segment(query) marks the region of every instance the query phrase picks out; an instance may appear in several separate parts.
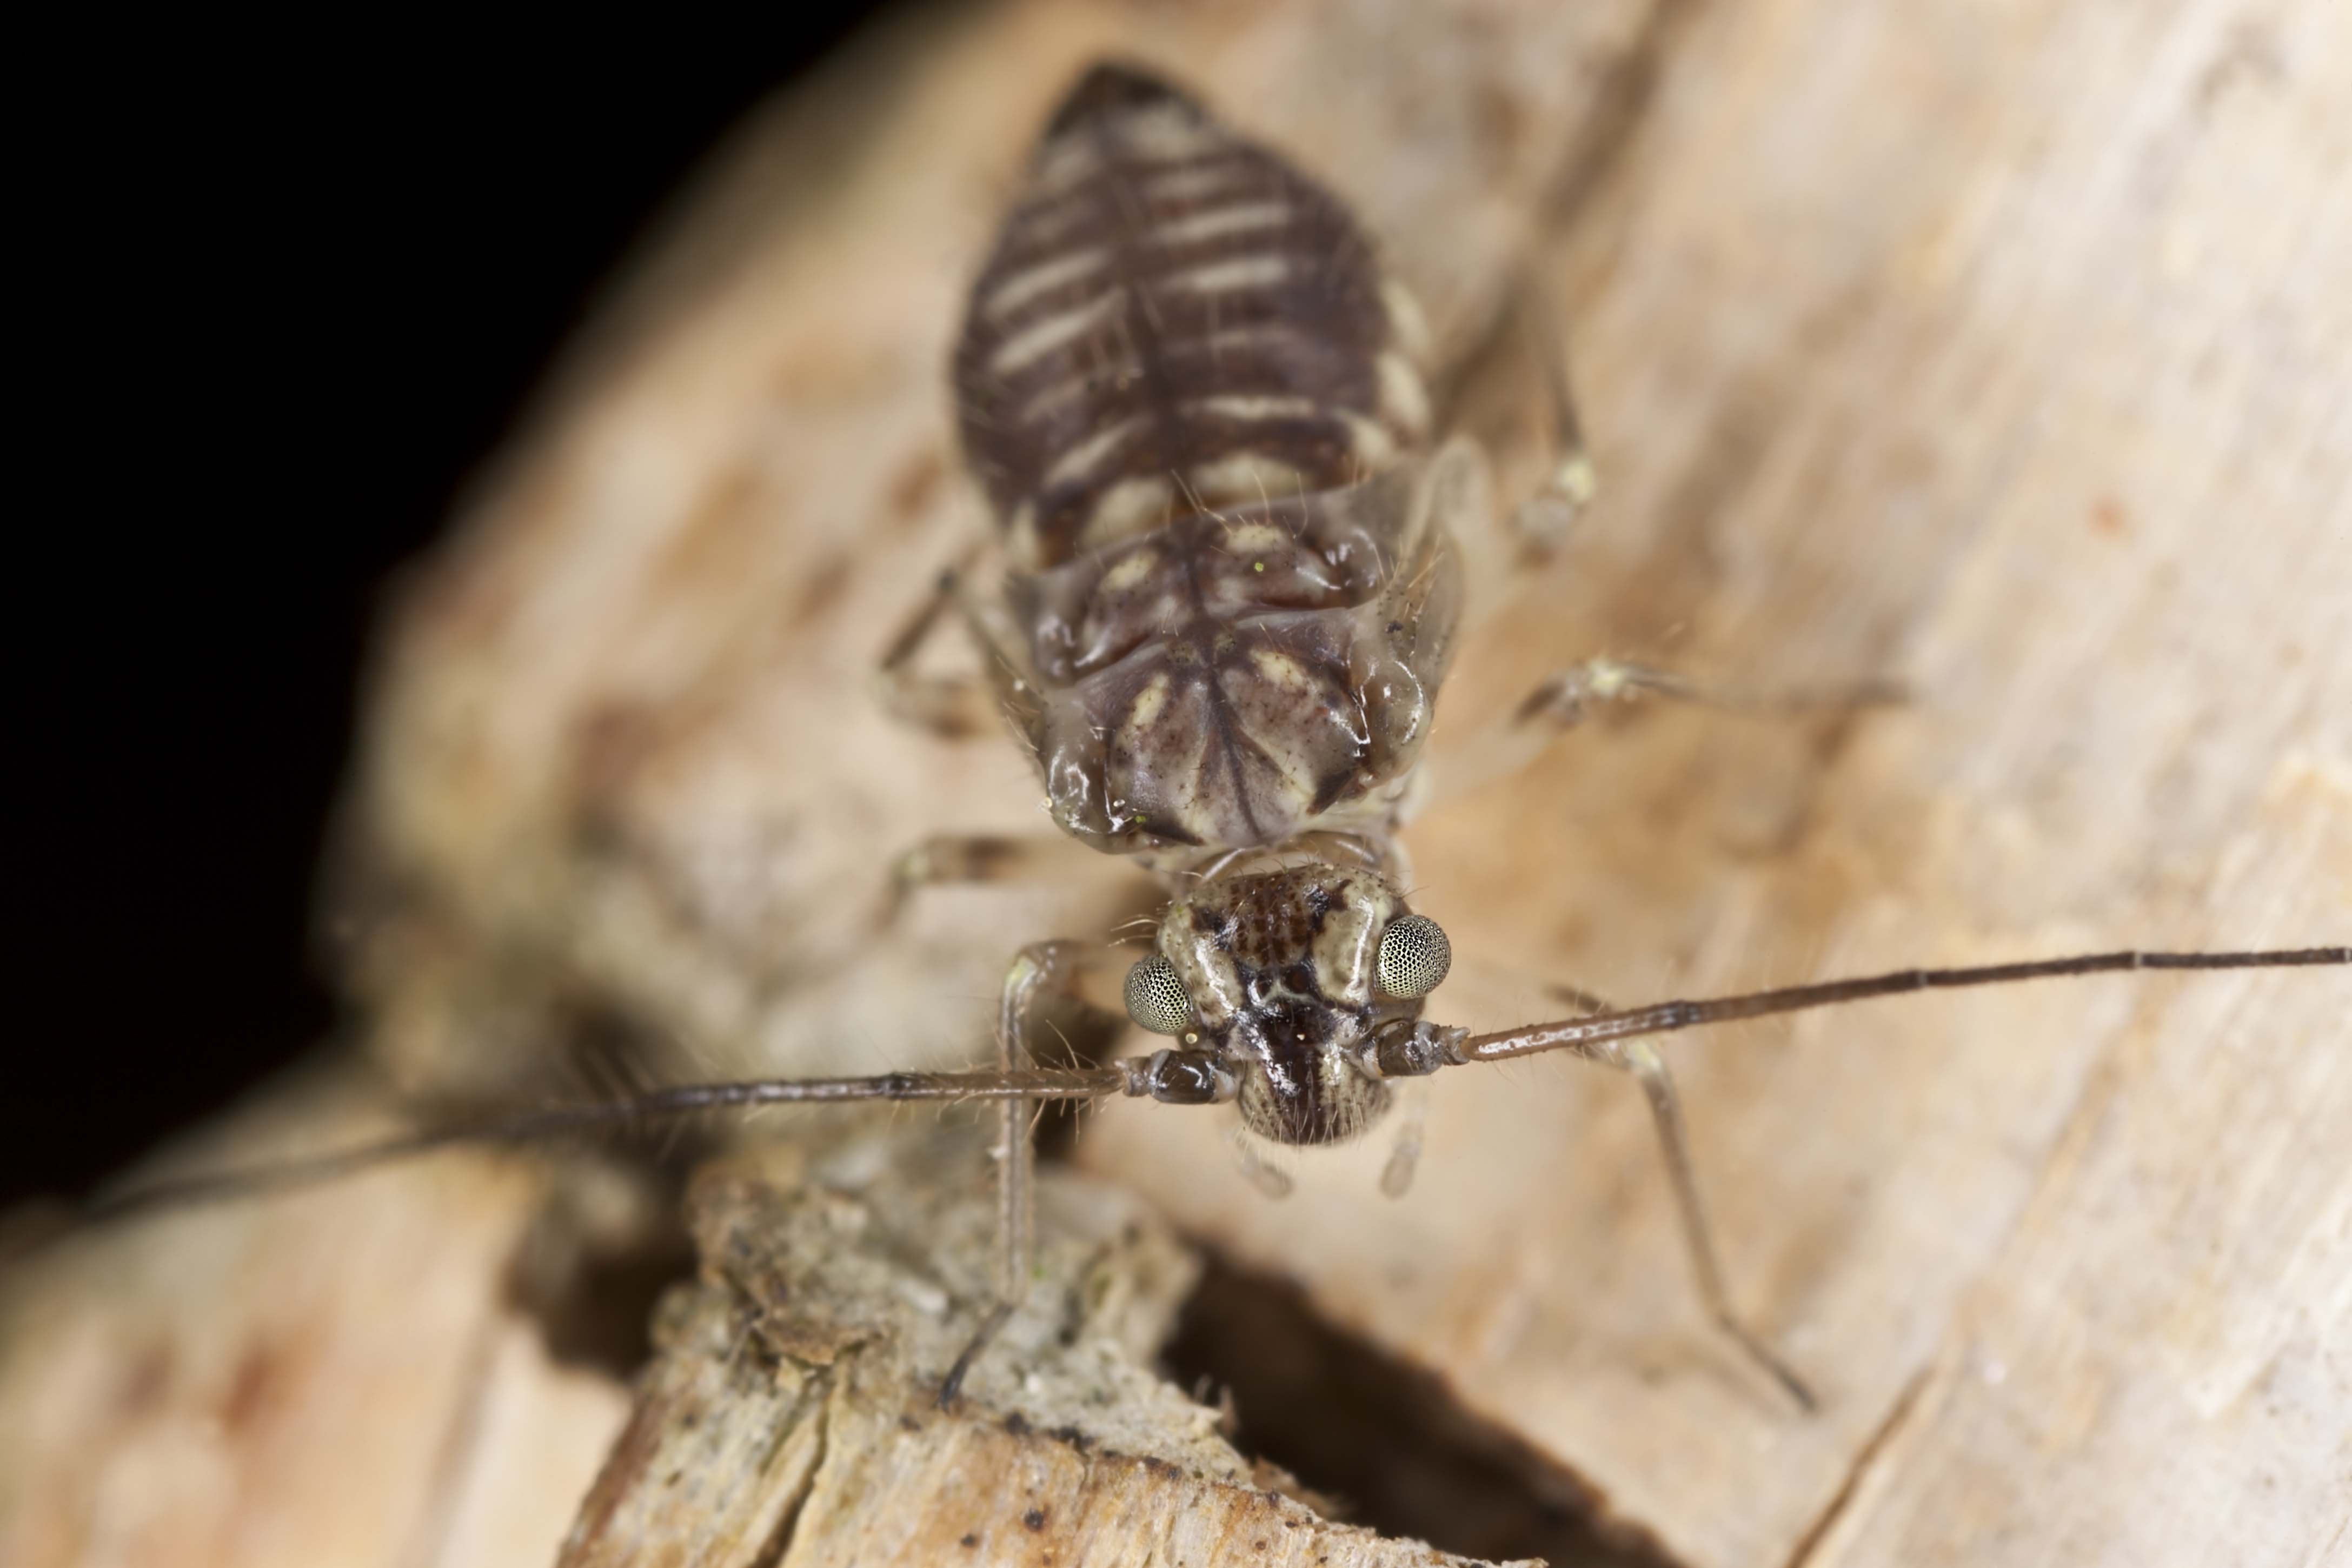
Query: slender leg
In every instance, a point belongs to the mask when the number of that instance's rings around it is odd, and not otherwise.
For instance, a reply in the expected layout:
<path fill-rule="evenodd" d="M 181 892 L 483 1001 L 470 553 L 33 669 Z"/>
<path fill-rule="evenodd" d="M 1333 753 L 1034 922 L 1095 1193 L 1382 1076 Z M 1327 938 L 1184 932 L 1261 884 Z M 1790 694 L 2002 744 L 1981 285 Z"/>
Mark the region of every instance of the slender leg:
<path fill-rule="evenodd" d="M 977 550 L 940 574 L 931 590 L 886 650 L 875 671 L 876 692 L 886 710 L 902 721 L 953 740 L 997 730 L 1009 718 L 1018 734 L 1026 731 L 1036 715 L 1033 664 L 1018 630 L 1008 625 L 1002 609 L 973 592 L 971 579 Z M 983 668 L 978 674 L 935 675 L 918 672 L 916 663 L 941 625 L 951 619 L 961 623 L 978 652 Z"/>
<path fill-rule="evenodd" d="M 943 1408 L 951 1405 L 974 1363 L 1025 1298 L 1033 1270 L 1034 1247 L 1033 1111 L 1038 1102 L 1022 1096 L 999 1100 L 995 1150 L 1000 1233 L 993 1303 L 942 1384 L 937 1403 Z M 1084 1002 L 1082 986 L 1087 970 L 1102 959 L 1099 947 L 1068 941 L 1055 941 L 1024 946 L 1010 969 L 1002 994 L 997 1031 L 999 1068 L 1007 1074 L 1026 1072 L 1031 1065 L 1029 1036 L 1043 1005 L 1057 1000 Z"/>
<path fill-rule="evenodd" d="M 1535 583 L 1538 568 L 1558 555 L 1598 489 L 1597 471 L 1587 447 L 1567 372 L 1558 325 L 1532 287 L 1523 283 L 1516 291 L 1513 307 L 1497 326 L 1497 336 L 1524 346 L 1539 384 L 1550 464 L 1536 489 L 1506 511 L 1486 505 L 1449 510 L 1447 521 L 1466 574 L 1465 602 L 1471 616 L 1489 617 Z"/>
<path fill-rule="evenodd" d="M 1458 796 L 1530 764 L 1561 732 L 1575 727 L 1600 703 L 1630 701 L 1646 695 L 1745 716 L 1771 717 L 1853 710 L 1903 703 L 1907 694 L 1900 683 L 1877 679 L 1766 690 L 1700 683 L 1668 671 L 1604 657 L 1569 668 L 1540 683 L 1502 721 L 1489 724 L 1444 753 L 1424 805 Z"/>
<path fill-rule="evenodd" d="M 1703 684 L 1667 671 L 1601 656 L 1570 668 L 1542 681 L 1515 710 L 1511 722 L 1516 728 L 1545 723 L 1559 731 L 1575 726 L 1595 703 L 1629 700 L 1647 695 L 1730 712 L 1769 717 L 1901 704 L 1907 696 L 1900 683 L 1878 679 L 1768 690 Z"/>
<path fill-rule="evenodd" d="M 1587 446 L 1563 353 L 1564 332 L 1539 284 L 1525 279 L 1517 292 L 1516 311 L 1518 326 L 1538 365 L 1549 426 L 1549 436 L 1553 462 L 1541 486 L 1515 509 L 1507 526 L 1524 558 L 1545 560 L 1558 550 L 1598 490 L 1598 473 Z"/>
<path fill-rule="evenodd" d="M 1806 1412 L 1816 1408 L 1816 1399 L 1802 1380 L 1738 1316 L 1730 1302 L 1690 1157 L 1687 1130 L 1670 1070 L 1650 1040 L 1637 1040 L 1580 1043 L 1565 1047 L 1580 1057 L 1634 1075 L 1648 1101 L 1675 1200 L 1681 1227 L 1702 1302 L 1716 1323 Z M 1612 1012 L 1601 998 L 1573 987 L 1559 987 L 1587 1015 Z"/>
<path fill-rule="evenodd" d="M 1811 1411 L 1817 1404 L 1808 1386 L 1739 1318 L 1730 1304 L 1689 1156 L 1687 1133 L 1676 1091 L 1666 1065 L 1651 1042 L 1644 1040 L 1630 1044 L 1623 1052 L 1628 1068 L 1634 1073 L 1648 1099 L 1670 1176 L 1694 1272 L 1705 1304 L 1719 1328 L 1736 1341 L 1752 1360 L 1773 1376 L 1803 1410 Z"/>
<path fill-rule="evenodd" d="M 1400 1117 L 1396 1139 L 1379 1181 L 1382 1194 L 1391 1199 L 1402 1198 L 1409 1191 L 1423 1145 L 1428 1099 L 1423 1083 L 1413 1080 L 1400 1080 L 1391 1090 L 1400 1101 Z"/>
<path fill-rule="evenodd" d="M 887 929 L 903 915 L 906 906 L 923 888 L 956 884 L 1001 884 L 1046 879 L 1077 857 L 1099 858 L 1065 836 L 1038 834 L 1015 837 L 992 835 L 933 835 L 901 853 L 892 862 L 889 881 L 875 921 L 877 929 Z"/>
<path fill-rule="evenodd" d="M 1288 1173 L 1265 1159 L 1251 1142 L 1252 1135 L 1237 1124 L 1229 1137 L 1237 1169 L 1263 1195 L 1275 1201 L 1287 1197 L 1294 1189 L 1293 1179 Z"/>
<path fill-rule="evenodd" d="M 1565 336 L 1542 289 L 1522 279 L 1503 328 L 1526 343 L 1541 384 L 1553 463 L 1539 487 L 1500 521 L 1473 515 L 1453 519 L 1470 580 L 1469 602 L 1474 614 L 1486 615 L 1534 577 L 1529 569 L 1555 556 L 1598 489 L 1598 471 L 1589 451 L 1562 350 Z M 1740 713 L 1773 715 L 1895 704 L 1906 700 L 1899 683 L 1876 679 L 1770 691 L 1711 686 L 1666 671 L 1609 658 L 1597 658 L 1558 673 L 1537 687 L 1505 722 L 1472 738 L 1447 761 L 1437 784 L 1448 797 L 1526 766 L 1558 732 L 1580 722 L 1593 704 L 1649 695 Z"/>
<path fill-rule="evenodd" d="M 886 711 L 903 721 L 949 739 L 961 739 L 985 733 L 995 724 L 992 696 L 985 681 L 976 675 L 929 675 L 917 672 L 915 663 L 941 625 L 953 617 L 964 562 L 940 573 L 932 588 L 885 651 L 875 674 L 875 689 Z"/>
<path fill-rule="evenodd" d="M 1633 1074 L 1648 1100 L 1675 1196 L 1679 1220 L 1700 1296 L 1713 1321 L 1807 1411 L 1816 1408 L 1810 1388 L 1740 1320 L 1731 1307 L 1689 1153 L 1687 1129 L 1669 1068 L 1650 1040 L 1638 1039 L 1570 1047 L 1585 1058 Z M 1573 984 L 1553 984 L 1544 989 L 1588 1016 L 1616 1011 L 1606 999 Z"/>

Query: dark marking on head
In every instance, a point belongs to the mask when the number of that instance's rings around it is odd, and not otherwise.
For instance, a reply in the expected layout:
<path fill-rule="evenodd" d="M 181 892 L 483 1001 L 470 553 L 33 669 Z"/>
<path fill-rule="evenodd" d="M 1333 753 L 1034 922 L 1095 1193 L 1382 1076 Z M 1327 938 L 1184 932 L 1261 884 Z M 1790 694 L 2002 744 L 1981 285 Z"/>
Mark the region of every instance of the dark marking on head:
<path fill-rule="evenodd" d="M 1365 1130 L 1389 1105 L 1389 1090 L 1364 1063 L 1381 1032 L 1418 1019 L 1421 1002 L 1381 993 L 1375 975 L 1380 932 L 1406 909 L 1380 878 L 1317 862 L 1214 879 L 1175 904 L 1161 922 L 1160 947 L 1189 995 L 1209 1047 L 1228 1061 L 1238 1079 L 1237 1109 L 1250 1130 L 1281 1143 L 1300 1144 L 1339 1142 Z"/>
<path fill-rule="evenodd" d="M 1220 951 L 1231 952 L 1236 922 L 1232 915 L 1204 907 L 1194 907 L 1191 912 L 1194 930 L 1211 940 Z"/>

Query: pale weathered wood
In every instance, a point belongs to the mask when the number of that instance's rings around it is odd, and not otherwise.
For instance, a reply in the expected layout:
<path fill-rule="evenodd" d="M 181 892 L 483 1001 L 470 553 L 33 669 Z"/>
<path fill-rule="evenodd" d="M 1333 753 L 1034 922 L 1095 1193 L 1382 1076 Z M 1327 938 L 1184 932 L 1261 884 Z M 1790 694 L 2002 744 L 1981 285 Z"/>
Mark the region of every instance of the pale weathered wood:
<path fill-rule="evenodd" d="M 1649 104 L 1564 238 L 1558 267 L 1605 489 L 1573 561 L 1462 673 L 1444 724 L 1475 721 L 1531 669 L 1609 648 L 1756 680 L 1886 672 L 1917 683 L 1913 710 L 1848 724 L 1768 726 L 1653 710 L 1572 737 L 1524 778 L 1434 811 L 1412 832 L 1421 906 L 1450 924 L 1458 951 L 1528 978 L 1441 992 L 1447 1016 L 1487 1027 L 1548 1009 L 1533 982 L 1559 978 L 1631 1002 L 1881 968 L 2121 945 L 2340 941 L 2352 925 L 2352 195 L 2340 149 L 2352 131 L 2352 53 L 2340 6 L 1995 9 L 1830 3 L 1708 8 L 1667 37 Z M 2119 981 L 1892 1004 L 1674 1043 L 1736 1296 L 1823 1392 L 1822 1415 L 1801 1418 L 1711 1335 L 1695 1309 L 1639 1095 L 1591 1068 L 1536 1063 L 1436 1083 L 1423 1185 L 1398 1206 L 1373 1196 L 1380 1148 L 1297 1165 L 1301 1191 L 1285 1212 L 1258 1205 L 1201 1126 L 1115 1110 L 1081 1151 L 1087 1166 L 1152 1189 L 1184 1224 L 1258 1266 L 1296 1273 L 1331 1317 L 1444 1371 L 1473 1409 L 1525 1434 L 1693 1563 L 2311 1562 L 2343 1549 L 2347 1526 L 2352 980 L 2308 973 L 2202 983 Z"/>
<path fill-rule="evenodd" d="M 481 1568 L 545 1560 L 626 1412 L 626 1394 L 613 1377 L 555 1363 L 508 1286 L 547 1195 L 545 1170 L 472 1153 L 310 1193 L 186 1214 L 59 1240 L 10 1262 L 0 1289 L 0 1560 L 27 1568 L 79 1563 L 163 1568 L 358 1568 L 362 1565 Z M 177 1148 L 163 1168 L 204 1169 L 357 1141 L 398 1126 L 358 1074 L 313 1074 Z"/>
<path fill-rule="evenodd" d="M 1596 720 L 1524 775 L 1435 805 L 1411 834 L 1418 905 L 1446 921 L 1464 963 L 1432 1010 L 1480 1027 L 1555 1014 L 1554 980 L 1633 1001 L 1884 967 L 2143 946 L 2344 942 L 2352 928 L 2352 30 L 2339 7 L 1897 6 L 1810 0 L 1752 6 L 1328 4 L 1132 9 L 1035 0 L 911 20 L 751 127 L 404 608 L 371 730 L 354 885 L 377 891 L 361 971 L 399 1079 L 448 1094 L 528 1086 L 583 1011 L 639 1026 L 668 1073 L 897 1067 L 976 1055 L 1003 958 L 1018 940 L 1097 931 L 1148 897 L 1101 863 L 1035 888 L 939 891 L 885 939 L 863 921 L 891 850 L 934 831 L 1041 827 L 1034 787 L 1010 745 L 947 746 L 888 728 L 862 692 L 866 668 L 928 575 L 981 527 L 954 468 L 941 367 L 961 289 L 1038 119 L 1078 65 L 1110 47 L 1159 62 L 1348 194 L 1458 347 L 1476 338 L 1533 235 L 1571 342 L 1605 489 L 1568 559 L 1488 617 L 1445 695 L 1435 758 L 1551 667 L 1604 649 L 1754 681 L 1894 673 L 1920 691 L 1910 711 L 1780 726 L 1650 710 Z M 1077 1157 L 1441 1385 L 1549 1481 L 1579 1477 L 1608 1510 L 1691 1563 L 2314 1562 L 2347 1538 L 2348 981 L 2315 974 L 2111 980 L 1874 1005 L 1674 1042 L 1736 1297 L 1824 1395 L 1801 1417 L 1712 1335 L 1694 1307 L 1639 1096 L 1592 1069 L 1538 1061 L 1439 1078 L 1421 1184 L 1401 1204 L 1376 1196 L 1379 1143 L 1295 1163 L 1298 1194 L 1270 1206 L 1230 1170 L 1218 1116 L 1119 1106 L 1087 1132 Z M 1521 486 L 1540 462 L 1522 370 L 1497 352 L 1470 379 L 1464 413 Z M 824 1550 L 913 1551 L 847 1509 Z M 823 1418 L 881 1441 L 872 1405 L 834 1399 Z M 982 1442 L 942 1425 L 914 1446 Z"/>
<path fill-rule="evenodd" d="M 1222 1418 L 1150 1371 L 1198 1268 L 1140 1202 L 1104 1184 L 1057 1173 L 1039 1192 L 1041 1249 L 1031 1294 L 950 1412 L 935 1406 L 940 1381 L 982 1310 L 995 1255 L 994 1209 L 972 1177 L 984 1158 L 980 1129 L 867 1114 L 814 1124 L 806 1136 L 705 1168 L 686 1205 L 702 1262 L 698 1282 L 674 1287 L 655 1317 L 657 1353 L 630 1397 L 610 1373 L 554 1364 L 517 1284 L 520 1269 L 549 1267 L 548 1189 L 583 1177 L 527 1158 L 468 1156 L 317 1191 L 67 1237 L 19 1264 L 0 1303 L 0 1542 L 11 1564 L 469 1565 L 541 1562 L 593 1565 L 971 1562 L 1447 1564 L 1465 1561 L 1328 1521 L 1221 1436 Z M 381 1136 L 380 1092 L 348 1069 L 269 1097 L 163 1164 L 200 1170 Z"/>
<path fill-rule="evenodd" d="M 981 1144 L 972 1137 L 897 1135 L 793 1147 L 706 1169 L 689 1203 L 705 1282 L 671 1297 L 658 1320 L 662 1351 L 639 1386 L 636 1409 L 566 1542 L 563 1565 L 928 1563 L 1434 1564 L 1462 1561 L 1336 1523 L 1277 1492 L 1217 1435 L 1218 1412 L 1194 1404 L 1146 1370 L 1196 1268 L 1141 1205 L 1107 1187 L 1055 1177 L 1041 1192 L 1046 1242 L 1034 1292 L 950 1412 L 936 1407 L 940 1379 L 967 1339 L 992 1267 L 990 1209 L 961 1195 Z"/>

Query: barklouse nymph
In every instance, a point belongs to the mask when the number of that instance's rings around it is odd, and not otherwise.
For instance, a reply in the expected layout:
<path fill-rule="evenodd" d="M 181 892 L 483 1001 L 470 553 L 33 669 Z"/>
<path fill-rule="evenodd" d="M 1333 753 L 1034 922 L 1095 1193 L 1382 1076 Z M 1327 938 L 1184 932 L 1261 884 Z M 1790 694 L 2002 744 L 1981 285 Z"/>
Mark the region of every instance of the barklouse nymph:
<path fill-rule="evenodd" d="M 1464 611 L 1587 484 L 1564 395 L 1553 410 L 1563 461 L 1549 493 L 1508 517 L 1490 508 L 1476 448 L 1439 437 L 1426 331 L 1341 203 L 1276 154 L 1231 134 L 1185 95 L 1140 72 L 1111 66 L 1089 73 L 1054 115 L 993 255 L 981 269 L 953 362 L 966 455 L 997 516 L 1002 591 L 964 572 L 949 578 L 884 662 L 883 683 L 896 708 L 944 727 L 963 721 L 971 692 L 913 673 L 924 632 L 954 617 L 982 647 L 989 697 L 1035 756 L 1058 827 L 1162 876 L 1170 897 L 1148 955 L 1127 970 L 1126 1013 L 1167 1045 L 1107 1066 L 1038 1069 L 1027 1055 L 1043 1004 L 1077 995 L 1103 967 L 1099 944 L 1046 941 L 1022 950 L 1003 989 L 993 1070 L 688 1086 L 416 1137 L 261 1177 L 299 1179 L 464 1139 L 507 1138 L 752 1105 L 860 1100 L 992 1100 L 1001 1111 L 1002 1277 L 943 1399 L 1019 1299 L 1028 1275 L 1031 1108 L 1044 1101 L 1130 1097 L 1184 1106 L 1229 1104 L 1252 1134 L 1285 1145 L 1328 1144 L 1363 1133 L 1391 1105 L 1392 1080 L 1559 1049 L 1634 1074 L 1649 1098 L 1706 1307 L 1801 1402 L 1803 1387 L 1731 1310 L 1694 1180 L 1672 1079 L 1649 1036 L 1908 991 L 2140 968 L 2207 969 L 2347 963 L 2352 950 L 2091 955 L 1969 969 L 1923 970 L 1584 1016 L 1476 1036 L 1422 1016 L 1451 958 L 1444 933 L 1409 908 L 1397 836 Z M 1761 707 L 1657 671 L 1600 660 L 1544 681 L 1519 710 L 1522 722 L 1571 723 L 1589 703 L 1638 693 Z M 901 879 L 908 885 L 990 868 L 980 852 L 934 852 Z M 257 1177 L 234 1175 L 120 1200 L 250 1189 Z M 1413 1145 L 1406 1141 L 1383 1186 L 1402 1191 Z M 1810 700 L 1853 703 L 1884 695 L 1864 686 Z"/>

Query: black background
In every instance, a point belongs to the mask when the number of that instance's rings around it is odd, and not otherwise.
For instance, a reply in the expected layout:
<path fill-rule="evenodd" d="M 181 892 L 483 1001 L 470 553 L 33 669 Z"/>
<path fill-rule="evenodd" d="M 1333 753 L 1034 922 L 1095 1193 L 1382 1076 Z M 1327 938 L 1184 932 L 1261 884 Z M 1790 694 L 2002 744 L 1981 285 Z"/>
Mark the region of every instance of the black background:
<path fill-rule="evenodd" d="M 277 34 L 84 40 L 43 60 L 50 99 L 20 135 L 16 254 L 32 279 L 16 295 L 18 392 L 39 410 L 18 426 L 7 574 L 8 1060 L 0 1090 L 0 1199 L 79 1193 L 173 1128 L 197 1119 L 323 1036 L 336 1010 L 310 959 L 310 901 L 325 816 L 344 769 L 361 660 L 385 574 L 425 546 L 629 245 L 701 154 L 759 99 L 821 59 L 872 5 L 839 5 L 819 20 L 777 16 L 711 29 L 508 40 L 429 30 L 331 42 Z"/>

